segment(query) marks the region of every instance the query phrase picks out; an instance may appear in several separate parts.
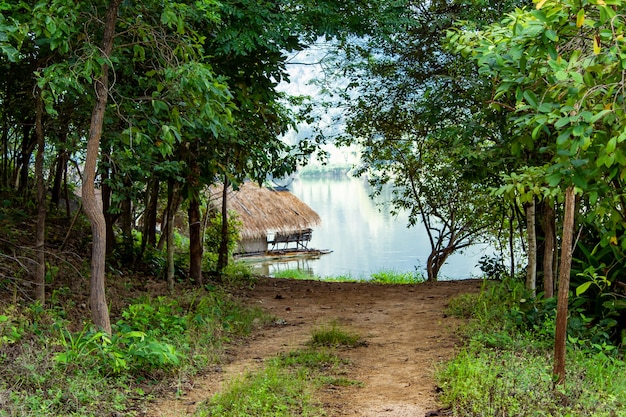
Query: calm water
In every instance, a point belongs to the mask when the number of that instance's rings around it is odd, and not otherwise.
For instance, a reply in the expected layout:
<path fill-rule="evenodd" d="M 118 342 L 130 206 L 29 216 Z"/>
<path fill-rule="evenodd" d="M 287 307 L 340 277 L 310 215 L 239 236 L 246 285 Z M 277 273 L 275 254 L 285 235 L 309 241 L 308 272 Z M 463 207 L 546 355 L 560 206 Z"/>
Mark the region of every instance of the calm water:
<path fill-rule="evenodd" d="M 370 188 L 364 180 L 355 178 L 341 178 L 297 178 L 289 187 L 290 191 L 317 212 L 322 220 L 322 224 L 314 228 L 309 248 L 332 250 L 332 252 L 315 259 L 266 264 L 263 272 L 270 274 L 283 269 L 304 269 L 319 277 L 347 275 L 356 278 L 366 278 L 372 273 L 384 270 L 394 270 L 399 272 L 419 270 L 425 272 L 426 259 L 430 252 L 430 247 L 424 226 L 407 228 L 407 215 L 393 217 L 369 198 Z M 467 250 L 462 254 L 453 255 L 442 269 L 439 279 L 462 279 L 480 275 L 480 270 L 476 265 L 479 258 L 487 251 L 483 247 Z"/>

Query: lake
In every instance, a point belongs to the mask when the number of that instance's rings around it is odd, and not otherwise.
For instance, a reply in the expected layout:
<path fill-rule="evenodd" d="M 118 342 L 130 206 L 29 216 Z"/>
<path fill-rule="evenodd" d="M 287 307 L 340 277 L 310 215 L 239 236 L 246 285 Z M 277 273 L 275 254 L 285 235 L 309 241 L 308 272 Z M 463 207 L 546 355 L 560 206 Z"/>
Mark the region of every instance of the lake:
<path fill-rule="evenodd" d="M 425 228 L 421 225 L 407 229 L 407 214 L 393 216 L 369 197 L 371 189 L 365 180 L 346 176 L 326 178 L 296 178 L 288 187 L 291 192 L 317 212 L 322 220 L 322 224 L 314 228 L 309 248 L 333 251 L 316 259 L 302 259 L 285 262 L 266 262 L 260 272 L 270 275 L 281 269 L 302 269 L 322 278 L 332 276 L 349 276 L 360 279 L 366 279 L 373 273 L 392 270 L 397 272 L 420 271 L 426 276 L 425 267 L 427 258 L 430 252 L 430 246 Z M 441 270 L 439 279 L 463 279 L 480 276 L 480 269 L 476 266 L 479 259 L 487 252 L 487 248 L 483 245 L 451 256 Z"/>

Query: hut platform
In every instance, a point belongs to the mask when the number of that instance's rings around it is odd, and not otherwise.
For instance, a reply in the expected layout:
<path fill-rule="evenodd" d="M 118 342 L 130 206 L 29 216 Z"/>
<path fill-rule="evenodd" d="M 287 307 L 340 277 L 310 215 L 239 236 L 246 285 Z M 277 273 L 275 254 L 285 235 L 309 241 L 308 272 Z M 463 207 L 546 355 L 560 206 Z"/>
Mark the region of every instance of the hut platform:
<path fill-rule="evenodd" d="M 281 260 L 300 258 L 316 259 L 325 254 L 331 253 L 331 250 L 307 249 L 285 249 L 281 250 L 269 250 L 265 252 L 248 253 L 235 255 L 234 259 L 246 262 L 255 262 L 273 260 Z"/>

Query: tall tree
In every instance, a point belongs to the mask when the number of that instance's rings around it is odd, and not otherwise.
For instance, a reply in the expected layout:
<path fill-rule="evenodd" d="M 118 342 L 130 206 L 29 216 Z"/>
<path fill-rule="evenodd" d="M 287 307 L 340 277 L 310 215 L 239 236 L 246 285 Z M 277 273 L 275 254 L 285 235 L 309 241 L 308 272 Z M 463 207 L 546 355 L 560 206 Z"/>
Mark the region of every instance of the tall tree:
<path fill-rule="evenodd" d="M 104 213 L 101 200 L 96 196 L 95 187 L 96 166 L 100 149 L 100 142 L 109 92 L 109 64 L 113 48 L 117 17 L 122 0 L 112 0 L 109 4 L 104 21 L 103 35 L 101 46 L 101 59 L 103 63 L 100 72 L 100 76 L 94 81 L 95 100 L 87 144 L 82 187 L 82 197 L 84 209 L 91 222 L 92 238 L 92 246 L 90 303 L 94 324 L 108 333 L 112 333 L 105 292 L 106 229 Z"/>

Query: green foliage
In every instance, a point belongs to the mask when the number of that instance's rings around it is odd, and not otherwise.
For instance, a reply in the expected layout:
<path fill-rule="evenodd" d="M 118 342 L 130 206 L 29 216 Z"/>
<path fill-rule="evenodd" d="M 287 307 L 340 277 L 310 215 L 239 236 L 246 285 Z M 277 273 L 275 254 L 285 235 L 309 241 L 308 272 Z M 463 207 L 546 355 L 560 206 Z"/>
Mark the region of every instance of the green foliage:
<path fill-rule="evenodd" d="M 250 287 L 254 285 L 256 279 L 251 267 L 244 262 L 236 262 L 238 261 L 229 263 L 222 273 L 221 279 L 221 283 L 229 287 Z"/>
<path fill-rule="evenodd" d="M 502 280 L 508 276 L 508 272 L 506 267 L 501 257 L 484 255 L 479 259 L 478 265 L 483 274 L 485 278 L 490 279 Z"/>
<path fill-rule="evenodd" d="M 386 284 L 416 284 L 425 282 L 426 280 L 422 273 L 417 271 L 411 272 L 400 272 L 393 270 L 382 270 L 375 273 L 371 274 L 371 279 L 370 277 L 369 282 Z"/>
<path fill-rule="evenodd" d="M 464 331 L 468 344 L 457 357 L 438 370 L 437 378 L 443 390 L 441 400 L 459 416 L 474 416 L 493 415 L 516 416 L 559 415 L 583 416 L 588 415 L 607 416 L 618 415 L 626 401 L 625 376 L 626 367 L 615 346 L 606 342 L 592 343 L 598 329 L 585 321 L 585 316 L 576 307 L 577 299 L 572 300 L 567 361 L 569 375 L 564 386 L 554 387 L 552 376 L 552 343 L 555 325 L 554 321 L 555 299 L 530 299 L 522 283 L 506 279 L 501 283 L 486 282 L 480 294 L 465 295 L 451 301 L 448 311 L 471 319 Z"/>
<path fill-rule="evenodd" d="M 150 372 L 159 369 L 171 368 L 180 364 L 180 355 L 172 345 L 161 341 L 152 336 L 140 331 L 130 331 L 110 336 L 103 332 L 95 332 L 86 328 L 82 331 L 74 335 L 62 329 L 61 346 L 64 350 L 56 355 L 55 359 L 58 363 L 71 368 L 79 364 L 97 368 L 103 375 L 113 374 Z"/>
<path fill-rule="evenodd" d="M 579 241 L 574 254 L 571 285 L 577 298 L 575 307 L 579 313 L 579 321 L 584 316 L 585 323 L 579 323 L 579 327 L 592 327 L 596 333 L 594 337 L 590 339 L 592 343 L 602 343 L 607 342 L 617 344 L 624 343 L 624 326 L 623 321 L 626 316 L 626 297 L 617 285 L 626 270 L 622 248 L 614 244 L 604 244 L 600 242 L 591 250 L 587 249 L 586 242 L 591 239 Z"/>
<path fill-rule="evenodd" d="M 624 90 L 616 87 L 623 83 L 622 57 L 625 47 L 623 36 L 626 20 L 617 12 L 624 4 L 620 0 L 608 5 L 604 2 L 552 1 L 537 1 L 534 9 L 517 9 L 504 16 L 501 22 L 476 30 L 470 22 L 460 22 L 455 30 L 448 32 L 450 48 L 475 61 L 481 74 L 497 80 L 490 102 L 495 106 L 505 106 L 510 110 L 507 118 L 513 131 L 508 144 L 513 156 L 529 154 L 534 157 L 529 166 L 520 167 L 518 174 L 523 178 L 523 193 L 533 192 L 561 199 L 559 189 L 574 185 L 587 204 L 583 218 L 601 237 L 602 241 L 612 240 L 626 249 L 626 243 L 617 241 L 623 230 L 623 206 L 613 203 L 623 198 L 623 174 L 626 161 L 624 150 L 626 115 L 623 108 Z"/>
<path fill-rule="evenodd" d="M 9 307 L 0 314 L 0 347 L 7 344 L 13 344 L 19 342 L 26 331 L 26 329 L 30 324 L 25 316 L 19 313 L 15 307 Z"/>

